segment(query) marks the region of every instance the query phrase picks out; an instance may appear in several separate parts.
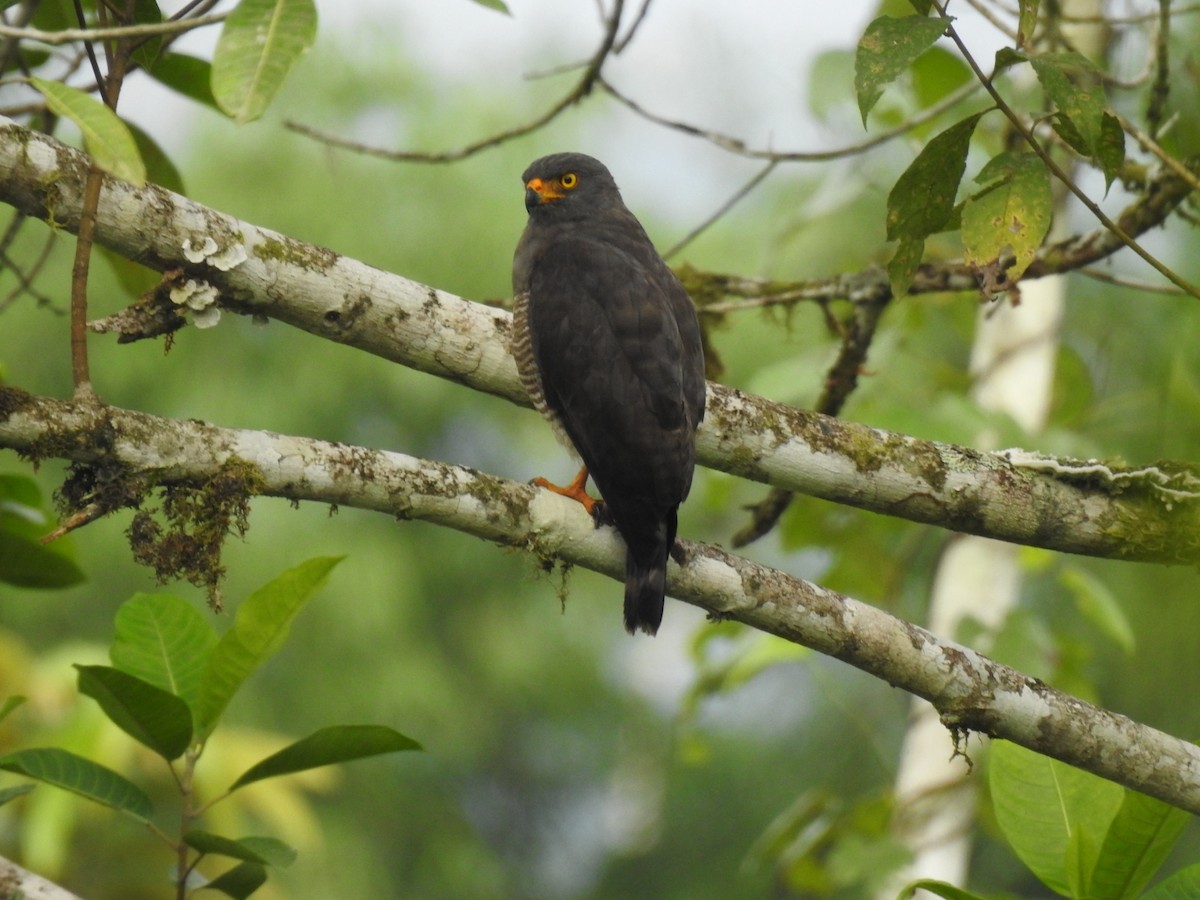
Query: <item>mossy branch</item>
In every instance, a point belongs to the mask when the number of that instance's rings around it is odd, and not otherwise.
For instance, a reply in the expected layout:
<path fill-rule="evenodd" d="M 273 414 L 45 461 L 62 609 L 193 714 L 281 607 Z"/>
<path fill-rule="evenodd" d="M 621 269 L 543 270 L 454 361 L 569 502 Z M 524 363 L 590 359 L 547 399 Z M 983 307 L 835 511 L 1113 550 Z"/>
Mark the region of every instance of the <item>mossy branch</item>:
<path fill-rule="evenodd" d="M 0 388 L 0 444 L 32 456 L 51 452 L 84 465 L 113 465 L 163 486 L 217 483 L 234 467 L 241 475 L 237 483 L 265 495 L 377 510 L 402 519 L 426 520 L 486 540 L 623 579 L 624 549 L 612 528 L 597 528 L 579 504 L 548 491 L 467 468 L 399 454 L 298 437 L 163 418 L 129 410 L 36 397 L 12 388 Z M 828 654 L 933 703 L 947 727 L 1008 739 L 1196 813 L 1200 813 L 1200 748 L 1073 697 L 872 606 L 732 554 L 715 545 L 681 541 L 683 564 L 669 563 L 668 593 L 719 618 L 729 618 Z M 1086 474 L 1107 479 L 1108 471 Z"/>
<path fill-rule="evenodd" d="M 1057 460 L 1054 466 L 898 434 L 816 414 L 710 382 L 707 417 L 698 437 L 697 456 L 702 465 L 783 489 L 947 529 L 1078 554 L 1143 561 L 1193 563 L 1200 558 L 1200 492 L 1187 465 L 1154 469 L 1167 480 L 1130 477 L 1149 467 L 1106 467 L 1115 477 L 1105 477 L 1092 461 Z M 141 189 L 107 178 L 97 217 L 96 241 L 126 257 L 167 273 L 166 286 L 186 279 L 206 284 L 220 309 L 279 320 L 310 333 L 523 405 L 529 404 L 509 352 L 510 315 L 230 217 L 150 184 Z M 81 154 L 47 137 L 11 124 L 0 123 L 0 200 L 32 216 L 53 216 L 60 229 L 77 228 L 87 164 Z M 185 322 L 165 288 L 94 328 L 120 331 L 122 341 L 151 336 Z"/>

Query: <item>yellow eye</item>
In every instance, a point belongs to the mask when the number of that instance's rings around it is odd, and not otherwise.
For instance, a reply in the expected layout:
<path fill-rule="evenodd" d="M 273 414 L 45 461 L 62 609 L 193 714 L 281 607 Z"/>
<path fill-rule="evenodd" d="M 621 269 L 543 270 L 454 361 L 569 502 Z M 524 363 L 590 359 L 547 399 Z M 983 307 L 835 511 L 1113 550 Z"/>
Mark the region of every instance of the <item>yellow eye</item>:
<path fill-rule="evenodd" d="M 578 183 L 578 176 L 574 173 L 565 173 L 560 180 L 561 186 L 565 189 L 570 190 L 576 187 Z"/>

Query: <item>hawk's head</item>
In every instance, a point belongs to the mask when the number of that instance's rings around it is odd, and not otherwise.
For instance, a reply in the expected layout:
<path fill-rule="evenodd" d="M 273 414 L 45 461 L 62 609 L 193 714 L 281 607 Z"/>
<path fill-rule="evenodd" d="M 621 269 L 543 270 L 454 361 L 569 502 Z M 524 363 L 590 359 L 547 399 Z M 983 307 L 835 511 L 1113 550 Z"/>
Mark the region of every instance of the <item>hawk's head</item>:
<path fill-rule="evenodd" d="M 622 205 L 618 189 L 608 169 L 593 157 L 579 153 L 557 153 L 535 160 L 521 176 L 525 187 L 525 205 L 531 216 L 564 219 L 582 218 L 608 208 Z"/>

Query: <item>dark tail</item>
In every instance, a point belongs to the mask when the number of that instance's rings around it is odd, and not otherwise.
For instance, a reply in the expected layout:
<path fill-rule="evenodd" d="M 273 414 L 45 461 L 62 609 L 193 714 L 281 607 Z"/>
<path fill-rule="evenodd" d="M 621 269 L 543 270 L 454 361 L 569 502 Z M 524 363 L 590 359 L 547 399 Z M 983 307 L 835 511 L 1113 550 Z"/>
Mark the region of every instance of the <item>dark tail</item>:
<path fill-rule="evenodd" d="M 678 513 L 673 508 L 662 521 L 639 541 L 626 540 L 627 546 L 624 616 L 626 630 L 633 635 L 639 630 L 649 635 L 655 635 L 662 621 L 664 607 L 667 560 L 675 539 Z"/>

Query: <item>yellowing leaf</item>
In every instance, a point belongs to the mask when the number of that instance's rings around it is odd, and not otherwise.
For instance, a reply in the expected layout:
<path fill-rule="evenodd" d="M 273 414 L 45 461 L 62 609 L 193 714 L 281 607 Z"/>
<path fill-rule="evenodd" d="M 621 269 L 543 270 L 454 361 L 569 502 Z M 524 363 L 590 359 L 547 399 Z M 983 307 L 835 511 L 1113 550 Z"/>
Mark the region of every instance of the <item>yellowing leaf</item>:
<path fill-rule="evenodd" d="M 1049 177 L 1042 161 L 1032 154 L 1015 154 L 1005 152 L 988 163 L 976 178 L 977 183 L 995 182 L 982 192 L 967 200 L 962 212 L 962 233 L 967 263 L 981 267 L 994 263 L 1007 251 L 1011 250 L 1015 260 L 1006 273 L 1008 281 L 1016 281 L 1028 268 L 1049 229 L 1053 204 Z"/>

